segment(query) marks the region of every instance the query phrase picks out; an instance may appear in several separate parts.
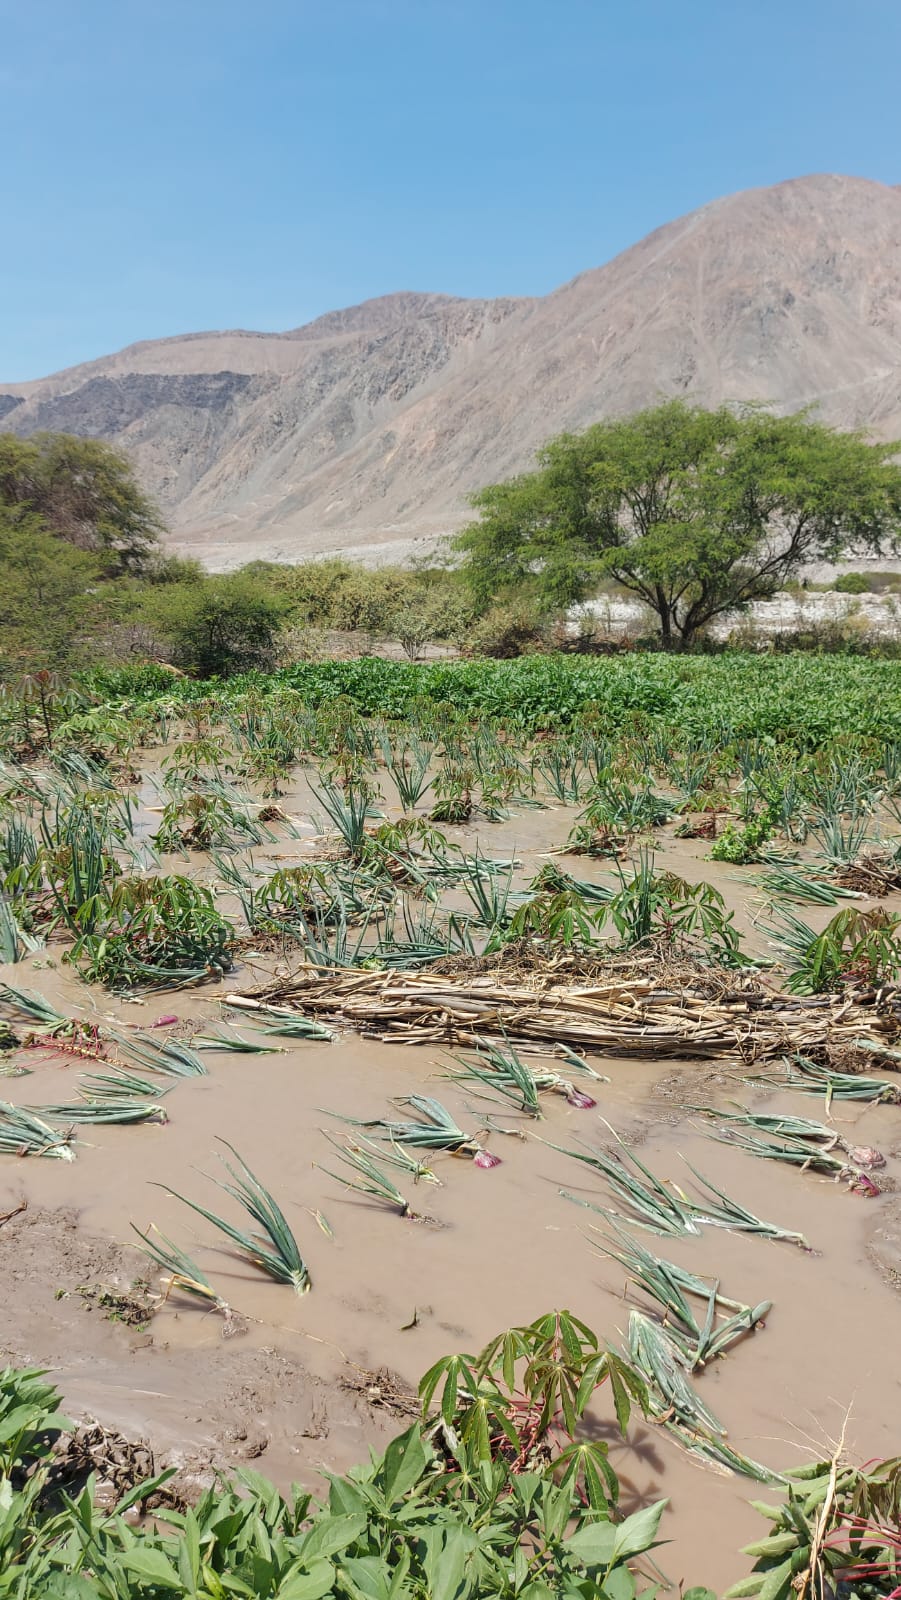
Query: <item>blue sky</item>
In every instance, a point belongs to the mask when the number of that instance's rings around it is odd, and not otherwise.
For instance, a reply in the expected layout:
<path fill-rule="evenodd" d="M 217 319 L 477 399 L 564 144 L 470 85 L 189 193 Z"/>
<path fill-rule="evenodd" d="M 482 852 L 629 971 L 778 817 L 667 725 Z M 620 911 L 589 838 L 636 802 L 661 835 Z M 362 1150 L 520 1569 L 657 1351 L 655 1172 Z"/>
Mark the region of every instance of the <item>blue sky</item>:
<path fill-rule="evenodd" d="M 901 4 L 892 0 L 463 0 L 0 0 L 0 103 L 5 145 L 0 184 L 0 381 L 29 379 L 144 338 L 214 327 L 292 328 L 329 309 L 404 287 L 482 296 L 541 293 L 610 257 L 665 221 L 726 192 L 815 171 L 836 171 L 901 183 Z"/>

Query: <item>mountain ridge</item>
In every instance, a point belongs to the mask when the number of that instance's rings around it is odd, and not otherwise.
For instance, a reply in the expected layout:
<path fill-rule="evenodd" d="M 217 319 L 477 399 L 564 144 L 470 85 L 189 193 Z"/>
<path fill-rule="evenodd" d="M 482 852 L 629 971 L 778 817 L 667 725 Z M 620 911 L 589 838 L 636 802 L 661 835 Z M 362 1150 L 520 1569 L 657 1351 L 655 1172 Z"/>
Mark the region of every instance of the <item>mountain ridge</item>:
<path fill-rule="evenodd" d="M 18 433 L 57 428 L 107 437 L 132 455 L 144 483 L 161 498 L 177 545 L 220 568 L 258 557 L 291 559 L 337 549 L 372 558 L 407 555 L 457 527 L 466 515 L 468 492 L 528 465 L 544 437 L 675 395 L 701 403 L 761 401 L 784 411 L 815 403 L 824 420 L 891 438 L 901 431 L 901 187 L 822 173 L 717 199 L 658 228 L 601 267 L 589 269 L 542 297 L 472 298 L 405 290 L 331 312 L 287 332 L 209 331 L 146 342 L 27 384 L 0 384 L 0 420 Z"/>

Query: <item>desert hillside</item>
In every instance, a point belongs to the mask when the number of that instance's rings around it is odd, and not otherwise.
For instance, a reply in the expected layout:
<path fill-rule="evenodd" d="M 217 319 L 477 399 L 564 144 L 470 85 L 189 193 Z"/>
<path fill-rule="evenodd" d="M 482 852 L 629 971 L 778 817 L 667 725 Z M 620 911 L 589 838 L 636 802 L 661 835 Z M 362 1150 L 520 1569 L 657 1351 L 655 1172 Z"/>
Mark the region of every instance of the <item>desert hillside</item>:
<path fill-rule="evenodd" d="M 786 410 L 814 404 L 824 419 L 889 438 L 901 434 L 901 191 L 868 180 L 826 175 L 725 197 L 657 230 L 606 265 L 584 273 L 543 299 L 464 300 L 438 294 L 399 293 L 331 314 L 287 333 L 204 332 L 147 343 L 28 384 L 0 384 L 1 425 L 25 433 L 48 428 L 102 436 L 127 450 L 167 512 L 177 543 L 221 568 L 258 556 L 290 558 L 336 548 L 374 556 L 412 552 L 461 523 L 469 490 L 528 465 L 535 447 L 551 433 L 676 394 L 704 403 L 753 398 Z"/>

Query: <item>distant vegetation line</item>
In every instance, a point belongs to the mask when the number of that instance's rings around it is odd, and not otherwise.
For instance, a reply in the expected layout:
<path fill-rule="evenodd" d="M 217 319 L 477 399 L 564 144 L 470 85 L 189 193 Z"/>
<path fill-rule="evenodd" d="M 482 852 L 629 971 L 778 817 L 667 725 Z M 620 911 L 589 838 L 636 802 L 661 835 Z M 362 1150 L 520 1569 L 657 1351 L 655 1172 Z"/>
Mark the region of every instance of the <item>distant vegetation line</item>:
<path fill-rule="evenodd" d="M 0 435 L 0 682 L 49 671 L 64 679 L 88 665 L 156 661 L 199 679 L 268 670 L 335 653 L 330 631 L 353 635 L 349 653 L 360 653 L 376 639 L 395 640 L 412 661 L 436 641 L 472 656 L 511 657 L 534 649 L 611 647 L 595 621 L 575 640 L 566 619 L 572 606 L 611 586 L 641 602 L 647 621 L 629 644 L 680 652 L 711 648 L 710 629 L 796 582 L 806 563 L 836 560 L 849 550 L 879 555 L 897 550 L 901 526 L 901 471 L 889 447 L 815 423 L 806 415 L 778 419 L 760 408 L 705 410 L 676 401 L 547 442 L 533 471 L 485 488 L 473 497 L 474 520 L 456 540 L 457 563 L 442 566 L 365 570 L 338 558 L 286 567 L 257 561 L 223 577 L 164 551 L 162 515 L 140 486 L 128 460 L 102 441 L 59 434 Z M 836 633 L 806 642 L 868 649 L 871 640 Z"/>
<path fill-rule="evenodd" d="M 771 656 L 733 652 L 725 655 L 684 657 L 637 653 L 595 659 L 556 654 L 526 656 L 514 661 L 397 662 L 374 657 L 294 665 L 270 674 L 250 673 L 221 682 L 176 680 L 159 667 L 94 671 L 78 679 L 83 694 L 113 704 L 129 701 L 194 701 L 210 697 L 238 698 L 254 688 L 263 695 L 293 689 L 305 704 L 317 705 L 344 695 L 362 714 L 405 719 L 425 697 L 474 717 L 484 717 L 529 732 L 554 729 L 590 714 L 603 732 L 665 723 L 689 735 L 720 734 L 724 741 L 766 737 L 795 740 L 801 747 L 816 747 L 844 734 L 901 741 L 901 672 L 896 662 L 862 657 L 791 654 Z"/>

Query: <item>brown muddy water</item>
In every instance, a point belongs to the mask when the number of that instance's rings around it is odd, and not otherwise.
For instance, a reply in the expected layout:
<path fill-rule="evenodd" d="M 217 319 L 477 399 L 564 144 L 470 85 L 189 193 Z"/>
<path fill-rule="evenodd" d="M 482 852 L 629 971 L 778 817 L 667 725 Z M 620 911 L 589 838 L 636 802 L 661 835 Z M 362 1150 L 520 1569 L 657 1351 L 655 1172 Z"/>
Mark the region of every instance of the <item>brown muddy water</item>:
<path fill-rule="evenodd" d="M 686 1160 L 762 1217 L 805 1234 L 813 1251 L 709 1228 L 696 1239 L 639 1238 L 653 1251 L 720 1280 L 724 1294 L 747 1303 L 774 1302 L 766 1325 L 696 1379 L 702 1397 L 727 1426 L 732 1447 L 776 1469 L 829 1453 L 847 1420 L 847 1444 L 861 1459 L 897 1453 L 901 1332 L 899 1200 L 854 1197 L 844 1186 L 728 1148 L 707 1137 L 695 1106 L 732 1101 L 821 1119 L 824 1108 L 813 1098 L 746 1085 L 731 1064 L 591 1059 L 611 1081 L 594 1086 L 597 1110 L 580 1111 L 549 1095 L 542 1123 L 526 1123 L 441 1077 L 453 1065 L 448 1051 L 365 1041 L 347 1032 L 331 1043 L 283 1041 L 279 1055 L 204 1053 L 208 1077 L 176 1081 L 166 1099 L 167 1125 L 81 1129 L 76 1162 L 2 1159 L 0 1217 L 26 1199 L 28 1209 L 0 1225 L 0 1355 L 49 1365 L 71 1411 L 151 1439 L 161 1455 L 201 1471 L 212 1462 L 251 1462 L 285 1488 L 292 1479 L 315 1486 L 321 1469 L 343 1470 L 406 1423 L 383 1404 L 450 1350 L 476 1350 L 501 1329 L 565 1306 L 611 1343 L 624 1338 L 629 1310 L 621 1269 L 598 1253 L 592 1226 L 603 1219 L 561 1198 L 561 1187 L 604 1204 L 601 1179 L 551 1146 L 610 1139 L 602 1117 L 630 1140 L 658 1176 L 691 1186 Z M 697 1464 L 664 1432 L 639 1421 L 625 1443 L 608 1433 L 627 1508 L 665 1495 L 670 1499 L 661 1563 L 672 1580 L 722 1589 L 748 1569 L 738 1547 L 763 1533 L 749 1502 L 777 1492 Z M 484 1128 L 486 1113 L 512 1131 L 487 1136 L 502 1165 L 490 1171 L 440 1155 L 433 1164 L 443 1186 L 420 1185 L 410 1197 L 441 1226 L 410 1223 L 343 1187 L 321 1169 L 335 1164 L 322 1130 L 341 1131 L 332 1114 L 362 1118 L 386 1115 L 391 1098 L 419 1092 L 438 1095 L 466 1128 Z M 214 1231 L 157 1184 L 231 1216 L 231 1204 L 203 1175 L 217 1173 L 217 1137 L 231 1142 L 280 1201 L 312 1271 L 313 1291 L 300 1298 L 213 1247 Z M 222 1017 L 224 995 L 259 982 L 267 966 L 256 962 L 199 991 L 118 1001 L 77 981 L 56 947 L 0 973 L 0 978 L 39 990 L 64 1010 L 142 1027 L 174 1012 L 185 1035 Z M 223 1340 L 221 1319 L 174 1297 L 143 1327 L 109 1319 L 82 1291 L 154 1277 L 129 1228 L 153 1222 L 197 1257 L 218 1290 L 248 1322 L 243 1336 Z M 764 951 L 750 870 L 705 861 L 704 842 L 660 843 L 657 856 L 685 876 L 717 883 L 754 950 Z M 483 852 L 519 858 L 525 882 L 569 829 L 575 813 L 557 806 L 480 829 Z M 70 1056 L 23 1050 L 31 1075 L 1 1080 L 0 1094 L 21 1105 L 72 1100 L 82 1063 Z M 834 1125 L 851 1143 L 876 1145 L 888 1157 L 886 1190 L 901 1179 L 901 1108 L 835 1105 Z M 252 854 L 260 866 L 311 858 L 310 829 Z M 302 785 L 279 804 L 308 820 L 310 801 Z M 568 858 L 561 864 L 581 877 L 604 877 L 602 864 Z M 805 919 L 819 928 L 834 911 L 804 907 Z M 472 849 L 472 829 L 445 830 Z M 602 1400 L 594 1426 L 609 1431 Z"/>

